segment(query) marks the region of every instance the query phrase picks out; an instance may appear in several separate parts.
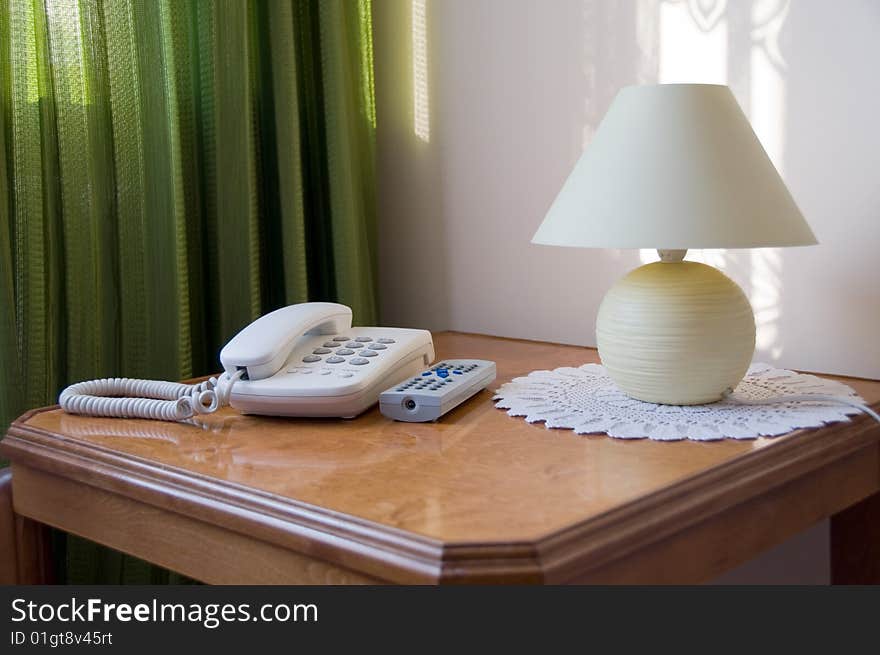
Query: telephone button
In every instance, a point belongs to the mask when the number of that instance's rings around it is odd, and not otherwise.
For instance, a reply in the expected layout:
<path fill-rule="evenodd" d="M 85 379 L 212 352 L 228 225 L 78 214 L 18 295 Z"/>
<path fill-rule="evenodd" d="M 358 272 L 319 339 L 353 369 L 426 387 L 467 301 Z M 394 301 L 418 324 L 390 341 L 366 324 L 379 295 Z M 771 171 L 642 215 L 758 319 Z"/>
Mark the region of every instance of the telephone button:
<path fill-rule="evenodd" d="M 374 350 L 383 350 L 387 348 L 387 346 L 381 343 L 374 343 L 370 345 L 370 348 Z"/>
<path fill-rule="evenodd" d="M 332 364 L 336 364 L 344 362 L 346 360 L 342 357 L 336 356 L 332 356 L 325 359 L 326 363 Z"/>
<path fill-rule="evenodd" d="M 377 356 L 378 353 L 372 350 L 367 349 L 369 350 L 363 350 L 358 353 L 360 356 L 365 357 L 373 357 Z"/>
<path fill-rule="evenodd" d="M 321 369 L 319 372 L 320 375 L 329 375 L 332 371 L 329 369 Z"/>
<path fill-rule="evenodd" d="M 370 336 L 366 336 L 355 337 L 355 341 L 365 343 L 369 342 L 373 340 Z"/>
<path fill-rule="evenodd" d="M 341 345 L 337 342 L 333 341 L 329 341 L 324 343 L 323 342 L 323 347 L 330 348 L 335 348 Z"/>
<path fill-rule="evenodd" d="M 339 375 L 339 377 L 348 378 L 353 376 L 353 373 L 349 372 L 341 372 L 337 375 Z"/>
<path fill-rule="evenodd" d="M 360 348 L 361 346 L 360 342 L 355 341 L 351 341 L 345 344 L 346 349 L 347 348 Z"/>
<path fill-rule="evenodd" d="M 350 355 L 354 354 L 354 351 L 348 348 L 341 348 L 336 351 L 337 356 L 338 355 Z"/>
<path fill-rule="evenodd" d="M 302 361 L 306 363 L 311 363 L 316 362 L 321 360 L 321 357 L 320 357 L 316 355 L 306 355 L 306 356 L 302 358 Z"/>
<path fill-rule="evenodd" d="M 382 338 L 378 339 L 378 342 L 384 344 L 392 344 L 396 342 L 394 339 L 388 338 Z"/>
<path fill-rule="evenodd" d="M 325 347 L 321 347 L 314 350 L 313 349 L 313 354 L 320 355 L 324 354 L 328 354 L 332 352 L 330 348 Z"/>
<path fill-rule="evenodd" d="M 350 340 L 350 337 L 346 336 L 337 336 L 333 338 L 333 341 L 338 342 L 345 342 Z"/>
<path fill-rule="evenodd" d="M 369 363 L 369 360 L 361 357 L 351 358 L 350 363 L 354 365 L 364 365 Z"/>

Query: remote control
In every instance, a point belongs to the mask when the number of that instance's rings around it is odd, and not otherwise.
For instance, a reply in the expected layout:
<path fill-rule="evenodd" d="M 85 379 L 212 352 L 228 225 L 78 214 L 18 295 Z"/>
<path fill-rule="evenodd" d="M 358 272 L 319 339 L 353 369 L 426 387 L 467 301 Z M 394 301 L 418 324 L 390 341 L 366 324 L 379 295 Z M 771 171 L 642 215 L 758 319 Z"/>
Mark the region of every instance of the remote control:
<path fill-rule="evenodd" d="M 413 422 L 423 422 L 436 420 L 493 382 L 496 376 L 496 365 L 492 361 L 472 359 L 448 359 L 435 365 L 416 376 L 405 380 L 380 394 L 379 400 L 381 414 L 398 421 Z"/>

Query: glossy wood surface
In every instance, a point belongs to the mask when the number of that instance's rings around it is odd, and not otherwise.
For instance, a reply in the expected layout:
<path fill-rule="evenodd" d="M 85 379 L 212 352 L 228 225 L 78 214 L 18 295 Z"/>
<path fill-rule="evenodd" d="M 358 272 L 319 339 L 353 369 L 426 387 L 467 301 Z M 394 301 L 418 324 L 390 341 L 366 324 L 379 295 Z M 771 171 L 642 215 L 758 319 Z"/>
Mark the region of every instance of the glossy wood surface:
<path fill-rule="evenodd" d="M 0 470 L 0 585 L 25 584 L 51 584 L 54 580 L 52 558 L 49 530 L 46 526 L 14 512 L 12 496 L 12 473 L 11 468 Z"/>
<path fill-rule="evenodd" d="M 16 467 L 16 491 L 20 495 L 19 510 L 44 522 L 184 574 L 208 584 L 373 584 L 381 581 L 263 541 L 250 538 L 246 535 L 200 521 L 191 521 L 171 510 L 142 503 L 133 503 L 125 497 L 26 467 Z M 19 583 L 44 583 L 46 579 L 38 569 L 24 574 Z M 40 553 L 28 543 L 21 543 L 24 552 Z M 18 517 L 32 525 L 39 525 L 36 521 Z"/>
<path fill-rule="evenodd" d="M 432 425 L 390 422 L 375 409 L 353 420 L 282 419 L 242 416 L 230 408 L 190 425 L 70 416 L 56 409 L 32 412 L 15 423 L 1 446 L 4 455 L 16 463 L 82 482 L 153 506 L 171 506 L 182 515 L 216 524 L 374 576 L 399 581 L 478 580 L 562 580 L 584 574 L 584 570 L 680 532 L 839 459 L 876 451 L 880 430 L 865 418 L 777 438 L 748 441 L 690 442 L 624 441 L 598 435 L 586 437 L 527 423 L 494 407 L 489 389 Z M 499 377 L 493 386 L 531 371 L 598 361 L 593 349 L 453 333 L 435 334 L 438 357 L 491 359 L 497 361 Z M 827 506 L 831 513 L 876 491 L 877 479 L 868 479 Z M 875 406 L 880 399 L 880 382 L 844 379 Z"/>
<path fill-rule="evenodd" d="M 254 488 L 445 541 L 527 540 L 542 536 L 726 461 L 795 437 L 707 443 L 614 440 L 603 435 L 587 437 L 528 424 L 493 407 L 488 389 L 435 424 L 408 424 L 388 420 L 375 409 L 354 420 L 278 419 L 240 415 L 230 408 L 204 418 L 196 425 L 72 416 L 57 410 L 34 414 L 26 425 L 171 467 Z M 498 361 L 499 378 L 494 386 L 531 370 L 598 361 L 595 350 L 461 335 L 437 335 L 438 356 L 479 357 Z M 880 399 L 880 383 L 855 382 L 870 402 Z"/>

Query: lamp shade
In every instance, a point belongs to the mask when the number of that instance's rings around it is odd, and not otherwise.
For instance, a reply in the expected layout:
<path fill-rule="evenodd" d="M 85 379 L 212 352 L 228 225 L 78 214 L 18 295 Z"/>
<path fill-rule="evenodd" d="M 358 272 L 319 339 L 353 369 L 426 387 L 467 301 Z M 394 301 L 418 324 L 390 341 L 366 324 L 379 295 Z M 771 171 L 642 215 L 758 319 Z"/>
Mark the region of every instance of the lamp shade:
<path fill-rule="evenodd" d="M 676 249 L 701 248 L 740 248 L 809 245 L 817 241 L 728 87 L 699 84 L 670 84 L 626 87 L 618 93 L 594 137 L 563 186 L 533 238 L 532 243 L 578 247 Z"/>

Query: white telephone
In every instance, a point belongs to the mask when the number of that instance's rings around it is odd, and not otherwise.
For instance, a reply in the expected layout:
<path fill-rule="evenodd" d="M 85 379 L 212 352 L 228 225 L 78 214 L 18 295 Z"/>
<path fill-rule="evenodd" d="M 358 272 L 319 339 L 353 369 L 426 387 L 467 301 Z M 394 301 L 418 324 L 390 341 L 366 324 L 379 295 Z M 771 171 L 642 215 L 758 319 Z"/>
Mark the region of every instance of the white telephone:
<path fill-rule="evenodd" d="M 225 371 L 220 378 L 193 385 L 169 382 L 123 379 L 108 379 L 77 383 L 62 391 L 58 402 L 66 412 L 80 414 L 177 420 L 191 417 L 195 413 L 210 413 L 226 403 L 244 413 L 284 416 L 323 417 L 354 417 L 376 403 L 382 391 L 419 372 L 434 360 L 434 351 L 430 332 L 425 330 L 372 327 L 351 327 L 351 310 L 342 304 L 316 302 L 292 305 L 266 314 L 242 330 L 221 350 L 220 359 Z"/>

